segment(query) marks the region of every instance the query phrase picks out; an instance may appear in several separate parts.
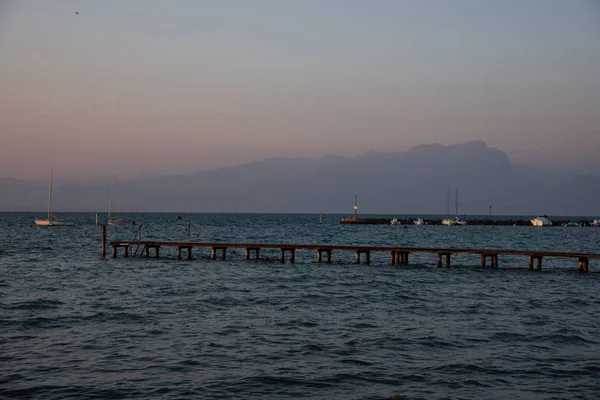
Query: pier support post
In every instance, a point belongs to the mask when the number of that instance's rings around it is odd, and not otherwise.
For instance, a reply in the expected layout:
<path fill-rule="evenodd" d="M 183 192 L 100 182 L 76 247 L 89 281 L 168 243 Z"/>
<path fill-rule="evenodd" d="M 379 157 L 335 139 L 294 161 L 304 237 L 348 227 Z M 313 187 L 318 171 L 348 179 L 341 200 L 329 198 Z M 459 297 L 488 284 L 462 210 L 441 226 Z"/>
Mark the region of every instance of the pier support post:
<path fill-rule="evenodd" d="M 449 268 L 451 267 L 451 255 L 450 253 L 446 253 L 445 255 L 446 261 L 446 267 Z"/>
<path fill-rule="evenodd" d="M 226 260 L 227 248 L 222 248 L 222 260 Z"/>
<path fill-rule="evenodd" d="M 395 251 L 391 251 L 390 254 L 390 265 L 395 265 L 396 263 L 396 253 Z"/>
<path fill-rule="evenodd" d="M 323 250 L 319 249 L 317 251 L 317 262 L 320 263 L 322 262 L 322 251 Z"/>
<path fill-rule="evenodd" d="M 103 259 L 106 255 L 106 225 L 101 225 L 101 247 L 102 245 L 101 252 L 101 257 L 103 257 Z"/>
<path fill-rule="evenodd" d="M 541 271 L 542 267 L 542 258 L 544 257 L 540 256 L 535 257 L 537 258 L 536 269 L 539 271 Z"/>
<path fill-rule="evenodd" d="M 356 253 L 356 264 L 360 264 L 360 256 L 363 252 L 365 255 L 365 264 L 369 265 L 370 263 L 370 251 L 368 250 L 357 250 Z"/>
<path fill-rule="evenodd" d="M 295 261 L 295 249 L 291 248 L 290 249 L 286 249 L 282 248 L 281 250 L 280 248 L 280 258 L 282 263 L 286 262 L 285 261 L 285 255 L 286 251 L 289 252 L 289 259 L 290 263 L 294 263 Z"/>
<path fill-rule="evenodd" d="M 259 256 L 259 252 L 260 248 L 246 248 L 245 251 L 244 259 L 246 260 L 250 260 L 250 252 L 254 250 L 255 256 L 254 260 L 258 260 Z"/>
<path fill-rule="evenodd" d="M 331 250 L 326 250 L 326 263 L 331 263 Z"/>
<path fill-rule="evenodd" d="M 534 257 L 530 255 L 528 258 L 528 266 L 529 270 L 533 270 L 534 261 Z"/>
<path fill-rule="evenodd" d="M 177 247 L 176 250 L 176 259 L 179 260 L 181 259 L 181 247 Z"/>
<path fill-rule="evenodd" d="M 190 260 L 192 259 L 192 247 L 188 247 L 187 250 L 187 259 Z"/>
<path fill-rule="evenodd" d="M 441 268 L 442 266 L 442 253 L 438 253 L 437 262 L 437 268 Z"/>
<path fill-rule="evenodd" d="M 157 258 L 158 260 L 159 256 L 159 252 L 160 246 L 155 246 L 155 258 Z"/>
<path fill-rule="evenodd" d="M 589 260 L 586 258 L 579 258 L 578 261 L 578 271 L 582 273 L 588 273 Z"/>
<path fill-rule="evenodd" d="M 127 245 L 123 247 L 124 249 L 124 257 L 127 258 L 129 254 L 129 245 Z"/>
<path fill-rule="evenodd" d="M 492 255 L 491 256 L 492 268 L 497 269 L 498 267 L 498 255 L 496 254 Z"/>
<path fill-rule="evenodd" d="M 149 257 L 149 246 L 146 244 L 144 247 L 143 252 L 143 254 L 145 257 Z"/>
<path fill-rule="evenodd" d="M 117 256 L 117 250 L 116 246 L 113 245 L 112 247 L 112 251 L 111 252 L 112 258 L 116 258 Z"/>
<path fill-rule="evenodd" d="M 486 260 L 487 256 L 485 254 L 481 254 L 481 267 L 484 268 L 486 267 Z"/>
<path fill-rule="evenodd" d="M 409 264 L 409 252 L 403 252 L 402 255 L 402 264 Z"/>

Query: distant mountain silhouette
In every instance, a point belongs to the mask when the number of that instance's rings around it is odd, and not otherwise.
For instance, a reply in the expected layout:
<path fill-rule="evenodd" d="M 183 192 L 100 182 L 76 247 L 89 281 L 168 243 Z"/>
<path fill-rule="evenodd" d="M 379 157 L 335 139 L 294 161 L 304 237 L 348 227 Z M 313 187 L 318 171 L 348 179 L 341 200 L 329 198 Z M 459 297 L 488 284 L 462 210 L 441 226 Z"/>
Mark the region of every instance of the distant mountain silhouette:
<path fill-rule="evenodd" d="M 545 214 L 552 215 L 600 215 L 600 177 L 544 170 L 530 166 L 514 164 L 504 152 L 487 146 L 482 140 L 449 146 L 434 144 L 417 146 L 406 152 L 369 152 L 357 157 L 331 156 L 313 159 L 301 158 L 275 158 L 188 175 L 155 176 L 117 182 L 113 199 L 113 212 L 120 212 L 257 212 L 351 213 L 355 194 L 359 195 L 359 212 L 367 214 L 446 214 L 447 190 L 451 188 L 451 214 L 454 214 L 454 189 L 460 189 L 459 214 L 486 215 L 491 204 L 494 214 L 521 215 Z M 55 183 L 53 206 L 57 211 L 105 211 L 108 200 L 108 180 L 103 186 L 96 182 Z M 0 183 L 0 211 L 43 211 L 46 206 L 46 183 L 4 179 Z"/>

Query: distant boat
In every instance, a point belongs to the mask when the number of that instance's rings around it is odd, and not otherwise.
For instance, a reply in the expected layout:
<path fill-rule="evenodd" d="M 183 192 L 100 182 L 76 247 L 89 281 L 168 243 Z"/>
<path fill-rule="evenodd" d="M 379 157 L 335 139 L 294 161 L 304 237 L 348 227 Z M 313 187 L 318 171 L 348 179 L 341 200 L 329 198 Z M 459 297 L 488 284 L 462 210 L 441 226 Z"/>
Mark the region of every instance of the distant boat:
<path fill-rule="evenodd" d="M 424 218 L 417 218 L 417 219 L 413 221 L 414 225 L 425 225 L 425 223 L 423 219 Z"/>
<path fill-rule="evenodd" d="M 540 216 L 530 220 L 530 221 L 532 225 L 537 227 L 546 226 L 552 226 L 552 222 L 548 219 L 547 215 L 543 215 L 545 216 Z"/>
<path fill-rule="evenodd" d="M 562 226 L 565 227 L 580 227 L 582 223 L 574 221 L 568 221 L 570 222 L 563 223 Z"/>
<path fill-rule="evenodd" d="M 49 182 L 48 203 L 47 219 L 39 218 L 35 218 L 35 224 L 38 226 L 73 226 L 74 224 L 70 222 L 61 219 L 53 215 L 51 211 L 52 200 L 53 182 L 53 172 L 51 168 Z"/>
<path fill-rule="evenodd" d="M 458 217 L 453 218 L 455 219 L 446 219 L 442 220 L 442 225 L 450 226 L 451 225 L 467 225 L 467 221 L 466 220 L 462 220 Z"/>
<path fill-rule="evenodd" d="M 600 226 L 600 219 L 596 219 L 590 224 L 593 226 Z"/>
<path fill-rule="evenodd" d="M 393 218 L 390 222 L 390 225 L 401 225 L 401 223 L 397 218 Z"/>
<path fill-rule="evenodd" d="M 122 223 L 124 221 L 120 218 L 115 217 L 111 217 L 111 208 L 115 179 L 114 175 L 111 183 L 109 197 L 108 212 L 107 219 L 108 225 L 118 225 Z"/>
<path fill-rule="evenodd" d="M 459 199 L 458 195 L 459 193 L 457 188 L 456 193 L 456 198 L 455 203 L 456 211 L 456 215 L 454 219 L 447 218 L 447 219 L 442 220 L 442 225 L 448 225 L 446 226 L 455 225 L 467 225 L 467 221 L 465 220 L 461 220 L 458 216 L 458 209 Z M 450 193 L 448 189 L 448 204 L 447 202 L 448 214 L 449 212 Z"/>

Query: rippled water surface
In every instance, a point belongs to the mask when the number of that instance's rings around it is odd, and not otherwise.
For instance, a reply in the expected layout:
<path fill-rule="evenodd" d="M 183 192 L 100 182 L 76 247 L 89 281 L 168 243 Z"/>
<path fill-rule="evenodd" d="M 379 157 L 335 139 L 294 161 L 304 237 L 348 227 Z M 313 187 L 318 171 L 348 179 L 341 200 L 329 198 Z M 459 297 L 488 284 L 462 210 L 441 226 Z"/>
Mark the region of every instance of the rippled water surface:
<path fill-rule="evenodd" d="M 263 250 L 259 261 L 243 261 L 243 250 L 228 250 L 228 261 L 209 261 L 209 250 L 194 250 L 194 260 L 176 261 L 173 249 L 162 249 L 161 258 L 100 259 L 100 235 L 92 214 L 73 214 L 74 228 L 35 228 L 32 214 L 0 214 L 0 394 L 10 399 L 155 398 L 285 398 L 386 399 L 398 394 L 403 399 L 511 398 L 516 399 L 594 399 L 600 397 L 600 270 L 600 262 L 590 261 L 590 275 L 577 274 L 575 259 L 544 260 L 543 272 L 510 269 L 527 265 L 525 257 L 500 257 L 500 270 L 473 268 L 435 268 L 435 255 L 411 255 L 410 266 L 389 266 L 389 254 L 374 254 L 371 265 L 355 265 L 353 252 L 333 252 L 333 264 L 317 264 L 315 251 L 297 251 L 295 264 L 276 262 L 279 250 Z M 143 238 L 175 240 L 398 245 L 403 246 L 558 250 L 600 253 L 600 232 L 592 228 L 359 226 L 339 225 L 337 216 L 326 216 L 322 226 L 315 215 L 182 214 L 182 221 L 169 214 L 130 214 L 137 224 L 108 229 L 109 239 L 132 239 L 141 223 Z M 473 267 L 480 262 L 476 256 L 457 256 L 453 264 Z M 184 232 L 191 222 L 191 235 Z"/>

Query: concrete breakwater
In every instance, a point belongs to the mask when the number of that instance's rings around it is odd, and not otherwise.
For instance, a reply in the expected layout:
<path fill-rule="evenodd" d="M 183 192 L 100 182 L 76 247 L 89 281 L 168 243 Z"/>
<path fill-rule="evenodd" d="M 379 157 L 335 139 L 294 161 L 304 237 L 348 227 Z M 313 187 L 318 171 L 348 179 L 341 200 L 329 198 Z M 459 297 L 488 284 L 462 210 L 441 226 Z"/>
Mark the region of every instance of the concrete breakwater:
<path fill-rule="evenodd" d="M 472 219 L 465 218 L 467 225 L 502 226 L 532 226 L 532 225 L 529 219 Z M 339 222 L 341 224 L 356 224 L 379 225 L 390 225 L 392 218 L 341 218 Z M 592 226 L 592 221 L 587 220 L 579 221 L 574 222 L 567 220 L 552 220 L 553 225 L 554 227 L 571 226 Z M 442 219 L 423 219 L 423 224 L 430 225 L 442 225 Z M 413 225 L 416 218 L 408 219 L 397 219 L 397 224 L 402 225 Z"/>

